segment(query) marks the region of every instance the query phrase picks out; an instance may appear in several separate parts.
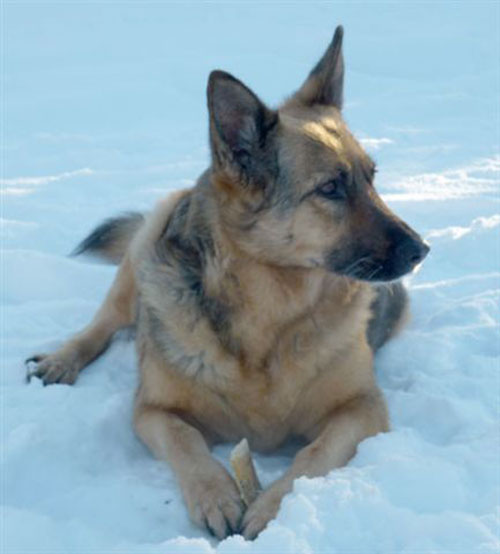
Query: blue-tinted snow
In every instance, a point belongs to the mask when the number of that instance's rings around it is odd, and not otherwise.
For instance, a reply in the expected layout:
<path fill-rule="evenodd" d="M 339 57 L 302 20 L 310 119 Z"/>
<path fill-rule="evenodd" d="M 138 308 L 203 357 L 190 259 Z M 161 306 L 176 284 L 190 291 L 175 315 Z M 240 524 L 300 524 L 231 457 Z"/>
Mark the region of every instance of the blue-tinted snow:
<path fill-rule="evenodd" d="M 500 446 L 499 435 L 500 379 L 499 287 L 500 279 L 500 8 L 498 2 L 191 3 L 131 2 L 3 2 L 2 259 L 2 455 L 3 548 L 5 552 L 250 553 L 322 553 L 499 552 Z M 147 210 L 165 193 L 193 182 L 208 161 L 205 84 L 210 69 L 221 68 L 236 74 L 273 106 L 295 89 L 324 50 L 337 23 L 345 24 L 346 88 L 345 119 L 379 163 L 378 186 L 392 207 L 432 242 L 432 252 L 419 273 L 409 279 L 414 313 L 409 327 L 377 356 L 377 374 L 389 402 L 393 432 L 366 440 L 349 466 L 320 479 L 297 481 L 294 493 L 286 498 L 277 519 L 252 545 L 235 536 L 218 545 L 190 524 L 170 470 L 150 456 L 133 435 L 130 424 L 136 365 L 133 344 L 121 338 L 83 374 L 75 387 L 24 385 L 22 360 L 33 351 L 51 349 L 88 321 L 112 280 L 114 269 L 65 256 L 102 217 L 127 209 Z M 284 454 L 255 458 L 263 481 L 269 483 L 290 462 Z M 216 453 L 226 463 L 230 447 L 218 447 Z"/>

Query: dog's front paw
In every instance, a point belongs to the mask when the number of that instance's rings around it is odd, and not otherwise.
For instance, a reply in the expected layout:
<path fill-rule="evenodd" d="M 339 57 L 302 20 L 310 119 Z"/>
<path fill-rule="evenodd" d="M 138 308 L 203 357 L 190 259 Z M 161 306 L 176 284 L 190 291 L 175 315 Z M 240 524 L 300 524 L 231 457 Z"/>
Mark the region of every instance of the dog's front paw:
<path fill-rule="evenodd" d="M 246 540 L 253 540 L 267 525 L 271 520 L 275 518 L 278 512 L 282 498 L 284 494 L 278 487 L 271 487 L 260 494 L 254 502 L 249 507 L 243 519 L 242 526 L 242 533 Z"/>
<path fill-rule="evenodd" d="M 190 516 L 194 523 L 207 530 L 221 540 L 238 531 L 244 510 L 240 495 L 235 482 L 222 466 L 217 465 L 209 472 L 204 471 L 203 475 L 199 475 L 183 486 L 183 492 Z"/>
<path fill-rule="evenodd" d="M 50 355 L 44 354 L 38 354 L 28 358 L 25 362 L 27 369 L 26 379 L 29 383 L 32 377 L 37 377 L 41 379 L 44 385 L 57 383 L 66 384 L 73 384 L 77 379 L 79 372 L 79 367 L 74 357 L 65 356 L 55 353 Z"/>

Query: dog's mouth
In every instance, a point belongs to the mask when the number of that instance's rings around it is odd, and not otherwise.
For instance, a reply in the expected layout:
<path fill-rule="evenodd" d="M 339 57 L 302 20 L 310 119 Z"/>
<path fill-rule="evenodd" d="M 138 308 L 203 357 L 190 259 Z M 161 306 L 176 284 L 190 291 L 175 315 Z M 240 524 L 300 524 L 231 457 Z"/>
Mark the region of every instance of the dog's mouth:
<path fill-rule="evenodd" d="M 379 280 L 384 273 L 384 264 L 381 262 L 374 259 L 371 256 L 367 255 L 360 257 L 353 262 L 343 267 L 338 267 L 337 264 L 327 264 L 327 268 L 330 270 L 348 277 L 360 280 L 369 281 Z"/>
<path fill-rule="evenodd" d="M 379 258 L 370 253 L 366 253 L 346 262 L 341 261 L 337 252 L 332 252 L 326 257 L 325 266 L 327 270 L 358 280 L 372 282 L 384 282 L 396 280 L 413 271 L 420 266 L 430 250 L 429 245 L 420 239 L 417 241 L 412 241 L 412 244 L 398 245 L 388 257 L 384 259 Z"/>

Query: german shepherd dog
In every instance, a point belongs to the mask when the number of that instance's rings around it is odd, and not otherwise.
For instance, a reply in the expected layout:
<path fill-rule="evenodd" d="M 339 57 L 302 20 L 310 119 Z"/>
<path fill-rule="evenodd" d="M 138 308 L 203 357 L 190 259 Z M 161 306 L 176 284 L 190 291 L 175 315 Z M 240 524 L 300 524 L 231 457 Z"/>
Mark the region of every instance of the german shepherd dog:
<path fill-rule="evenodd" d="M 30 374 L 40 377 L 44 383 L 74 383 L 80 371 L 104 351 L 116 330 L 135 323 L 140 382 L 135 401 L 134 423 L 137 434 L 157 457 L 168 462 L 176 476 L 192 520 L 221 539 L 236 531 L 253 539 L 277 513 L 281 500 L 299 476 L 320 476 L 349 462 L 361 440 L 389 429 L 387 409 L 373 372 L 373 354 L 403 323 L 407 305 L 406 292 L 397 280 L 422 261 L 429 248 L 414 231 L 388 209 L 374 189 L 375 164 L 349 131 L 342 117 L 344 67 L 342 51 L 343 28 L 338 27 L 328 48 L 301 87 L 276 110 L 268 108 L 246 85 L 219 69 L 210 73 L 207 92 L 212 163 L 191 189 L 179 192 L 163 201 L 147 216 L 132 214 L 103 222 L 77 249 L 77 253 L 94 252 L 120 264 L 115 281 L 92 323 L 52 354 L 33 356 Z M 287 471 L 244 510 L 234 478 L 211 456 L 210 445 L 223 441 L 238 441 L 245 436 L 256 451 L 271 451 L 294 438 L 304 442 Z"/>

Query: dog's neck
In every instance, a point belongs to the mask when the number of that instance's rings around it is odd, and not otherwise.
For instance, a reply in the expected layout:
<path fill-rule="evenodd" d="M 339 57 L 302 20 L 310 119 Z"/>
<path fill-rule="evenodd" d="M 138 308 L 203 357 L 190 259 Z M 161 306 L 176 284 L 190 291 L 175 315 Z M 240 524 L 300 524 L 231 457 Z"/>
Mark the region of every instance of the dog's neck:
<path fill-rule="evenodd" d="M 321 268 L 308 268 L 280 266 L 262 262 L 238 247 L 229 233 L 219 228 L 214 231 L 215 255 L 204 267 L 203 281 L 206 294 L 218 300 L 221 304 L 226 306 L 230 315 L 226 330 L 228 344 L 235 345 L 239 355 L 252 362 L 255 367 L 264 367 L 269 356 L 273 352 L 284 333 L 292 326 L 300 327 L 300 322 L 313 318 L 320 307 L 324 296 L 339 295 L 339 311 L 345 308 L 346 299 L 357 290 L 359 285 L 343 277 L 334 275 Z"/>

